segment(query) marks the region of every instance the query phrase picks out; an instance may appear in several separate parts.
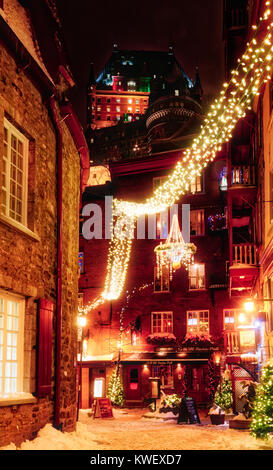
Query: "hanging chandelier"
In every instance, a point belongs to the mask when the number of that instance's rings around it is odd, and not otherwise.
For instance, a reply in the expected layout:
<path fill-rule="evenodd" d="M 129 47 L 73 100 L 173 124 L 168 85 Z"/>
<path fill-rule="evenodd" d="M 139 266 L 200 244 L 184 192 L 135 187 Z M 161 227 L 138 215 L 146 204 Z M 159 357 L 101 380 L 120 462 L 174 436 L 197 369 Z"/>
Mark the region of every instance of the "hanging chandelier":
<path fill-rule="evenodd" d="M 171 228 L 165 243 L 160 242 L 160 243 L 154 250 L 156 254 L 157 272 L 157 277 L 162 276 L 162 270 L 163 266 L 169 267 L 170 279 L 172 279 L 173 271 L 175 271 L 181 267 L 181 265 L 184 265 L 186 269 L 194 262 L 194 255 L 197 249 L 193 243 L 185 243 L 182 234 L 180 230 L 178 219 L 176 214 L 173 216 Z"/>

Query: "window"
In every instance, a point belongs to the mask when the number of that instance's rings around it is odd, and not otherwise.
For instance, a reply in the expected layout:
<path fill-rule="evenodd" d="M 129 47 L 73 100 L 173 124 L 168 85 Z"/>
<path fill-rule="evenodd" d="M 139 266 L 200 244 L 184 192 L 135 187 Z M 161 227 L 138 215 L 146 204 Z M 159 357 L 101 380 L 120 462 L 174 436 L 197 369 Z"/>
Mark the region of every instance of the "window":
<path fill-rule="evenodd" d="M 120 120 L 120 115 L 116 115 L 116 119 L 119 120 Z"/>
<path fill-rule="evenodd" d="M 131 113 L 132 111 L 132 107 L 128 107 L 128 113 Z"/>
<path fill-rule="evenodd" d="M 190 211 L 190 235 L 195 236 L 200 236 L 205 234 L 204 214 L 204 210 L 192 210 L 194 211 Z"/>
<path fill-rule="evenodd" d="M 228 184 L 227 179 L 227 169 L 225 166 L 221 171 L 219 177 L 219 189 L 222 191 L 226 191 L 227 189 Z"/>
<path fill-rule="evenodd" d="M 80 274 L 84 273 L 84 252 L 79 252 L 79 259 L 78 257 L 79 265 L 79 270 Z"/>
<path fill-rule="evenodd" d="M 243 324 L 252 324 L 251 315 L 246 313 L 240 309 L 224 309 L 223 312 L 223 316 L 224 330 L 233 330 L 237 328 L 237 325 Z"/>
<path fill-rule="evenodd" d="M 161 386 L 161 388 L 174 388 L 174 377 L 173 364 L 166 364 L 162 365 L 153 365 L 152 368 L 152 376 L 160 378 Z"/>
<path fill-rule="evenodd" d="M 203 311 L 188 311 L 187 314 L 187 332 L 190 333 L 202 333 L 209 334 L 209 312 L 210 311 L 207 310 Z"/>
<path fill-rule="evenodd" d="M 97 103 L 101 103 L 101 98 L 97 98 Z"/>
<path fill-rule="evenodd" d="M 175 92 L 175 96 L 179 96 L 179 90 L 176 89 Z"/>
<path fill-rule="evenodd" d="M 107 116 L 107 121 L 110 121 L 111 119 L 111 117 L 109 116 Z"/>
<path fill-rule="evenodd" d="M 5 293 L 0 292 L 0 395 L 21 392 L 23 391 L 23 343 L 24 321 L 24 301 L 22 298 Z"/>
<path fill-rule="evenodd" d="M 273 171 L 270 171 L 269 176 L 269 198 L 270 202 L 269 204 L 270 212 L 270 224 L 272 224 L 273 222 L 273 188 Z"/>
<path fill-rule="evenodd" d="M 224 324 L 224 330 L 230 329 L 233 330 L 235 326 L 235 309 L 224 309 L 223 312 L 224 320 L 223 318 Z"/>
<path fill-rule="evenodd" d="M 136 104 L 139 104 L 139 99 L 136 99 Z"/>
<path fill-rule="evenodd" d="M 173 313 L 171 312 L 152 312 L 152 333 L 172 333 L 173 331 Z"/>
<path fill-rule="evenodd" d="M 128 99 L 128 104 L 132 104 L 132 99 Z"/>
<path fill-rule="evenodd" d="M 157 273 L 159 272 L 155 266 L 154 271 L 154 292 L 169 292 L 169 285 L 170 281 L 169 276 L 169 268 L 166 266 L 162 266 L 162 272 Z"/>
<path fill-rule="evenodd" d="M 111 108 L 109 107 L 107 107 L 107 112 L 110 113 L 111 112 Z"/>
<path fill-rule="evenodd" d="M 194 290 L 205 289 L 205 265 L 203 264 L 193 264 L 195 265 L 190 265 L 189 270 L 189 288 L 190 290 Z"/>
<path fill-rule="evenodd" d="M 120 98 L 117 98 L 116 101 L 118 103 L 120 103 Z"/>
<path fill-rule="evenodd" d="M 101 106 L 97 106 L 97 112 L 100 112 L 101 110 Z"/>
<path fill-rule="evenodd" d="M 107 103 L 110 103 L 111 101 L 111 99 L 109 97 L 107 100 Z"/>
<path fill-rule="evenodd" d="M 161 177 L 157 177 L 153 178 L 153 189 L 154 191 L 166 182 L 166 181 L 168 177 L 167 176 L 163 176 Z"/>
<path fill-rule="evenodd" d="M 116 109 L 117 112 L 120 112 L 120 106 L 117 106 Z"/>
<path fill-rule="evenodd" d="M 25 225 L 27 224 L 27 180 L 28 158 L 28 141 L 25 136 L 20 133 L 10 122 L 5 119 L 4 122 L 4 150 L 3 161 L 2 186 L 1 213 Z"/>
<path fill-rule="evenodd" d="M 168 212 L 166 211 L 155 215 L 157 216 L 156 217 L 156 239 L 167 239 L 168 235 Z"/>
<path fill-rule="evenodd" d="M 196 176 L 192 181 L 190 187 L 191 192 L 194 193 L 198 192 L 202 192 L 203 188 L 202 180 L 202 176 L 198 175 L 200 176 Z"/>

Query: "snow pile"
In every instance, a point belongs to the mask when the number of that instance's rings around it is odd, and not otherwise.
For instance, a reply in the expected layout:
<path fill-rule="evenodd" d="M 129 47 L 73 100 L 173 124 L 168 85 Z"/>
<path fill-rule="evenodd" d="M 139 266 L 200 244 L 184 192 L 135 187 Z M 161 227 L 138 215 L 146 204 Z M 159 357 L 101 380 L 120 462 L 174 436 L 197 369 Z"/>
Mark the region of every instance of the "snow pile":
<path fill-rule="evenodd" d="M 27 440 L 21 444 L 20 450 L 96 450 L 97 446 L 97 443 L 94 439 L 94 435 L 88 428 L 86 424 L 81 423 L 77 423 L 77 428 L 75 432 L 69 433 L 63 433 L 55 429 L 52 425 L 48 424 L 38 432 L 38 436 L 32 441 Z M 0 449 L 1 450 L 16 450 L 16 446 L 12 443 L 10 445 Z"/>
<path fill-rule="evenodd" d="M 148 412 L 144 414 L 142 418 L 145 419 L 147 418 L 152 419 L 160 419 L 164 421 L 173 419 L 177 420 L 178 414 L 175 415 L 175 414 L 171 412 L 167 412 L 165 413 L 157 411 L 158 412 Z"/>
<path fill-rule="evenodd" d="M 32 441 L 25 441 L 19 449 L 26 450 L 94 450 L 98 451 L 127 450 L 266 450 L 273 450 L 273 439 L 266 443 L 251 436 L 249 431 L 243 430 L 231 429 L 227 426 L 216 426 L 205 424 L 205 420 L 201 416 L 201 425 L 178 425 L 173 420 L 151 419 L 142 418 L 145 410 L 137 409 L 133 410 L 129 409 L 114 410 L 115 419 L 93 419 L 89 414 L 90 410 L 84 413 L 80 413 L 80 419 L 84 419 L 85 423 L 78 422 L 76 431 L 71 433 L 63 433 L 55 429 L 49 424 L 39 431 L 38 436 Z M 12 444 L 4 448 L 8 450 L 15 450 L 16 446 Z M 156 412 L 151 415 L 162 415 Z"/>

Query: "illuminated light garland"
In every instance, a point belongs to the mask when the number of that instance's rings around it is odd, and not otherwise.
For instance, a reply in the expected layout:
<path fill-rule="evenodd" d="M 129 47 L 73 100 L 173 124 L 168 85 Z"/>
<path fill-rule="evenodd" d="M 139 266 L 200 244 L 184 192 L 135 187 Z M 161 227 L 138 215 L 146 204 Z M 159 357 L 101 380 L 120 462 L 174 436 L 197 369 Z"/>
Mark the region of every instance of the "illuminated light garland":
<path fill-rule="evenodd" d="M 137 203 L 114 199 L 113 204 L 113 213 L 116 223 L 113 222 L 114 234 L 109 247 L 105 285 L 102 295 L 83 308 L 83 313 L 87 313 L 106 301 L 118 299 L 122 292 L 126 277 L 130 256 L 135 224 L 138 217 L 142 215 L 150 215 L 159 213 L 171 206 L 184 194 L 189 190 L 192 180 L 201 173 L 208 163 L 214 160 L 217 152 L 221 150 L 223 144 L 229 141 L 232 137 L 232 132 L 239 119 L 245 117 L 246 110 L 250 110 L 253 97 L 258 95 L 262 84 L 271 79 L 272 69 L 273 47 L 272 37 L 273 23 L 267 25 L 267 33 L 259 48 L 255 36 L 247 45 L 246 51 L 238 61 L 237 69 L 232 71 L 229 83 L 224 83 L 220 96 L 211 106 L 210 111 L 205 119 L 198 137 L 194 139 L 191 146 L 183 151 L 181 160 L 177 162 L 176 166 L 165 183 L 155 190 L 153 196 L 147 199 L 145 203 Z M 267 20 L 272 13 L 268 7 L 258 26 L 254 25 L 253 28 L 257 34 L 262 23 Z M 272 2 L 266 1 L 266 6 L 270 7 Z"/>

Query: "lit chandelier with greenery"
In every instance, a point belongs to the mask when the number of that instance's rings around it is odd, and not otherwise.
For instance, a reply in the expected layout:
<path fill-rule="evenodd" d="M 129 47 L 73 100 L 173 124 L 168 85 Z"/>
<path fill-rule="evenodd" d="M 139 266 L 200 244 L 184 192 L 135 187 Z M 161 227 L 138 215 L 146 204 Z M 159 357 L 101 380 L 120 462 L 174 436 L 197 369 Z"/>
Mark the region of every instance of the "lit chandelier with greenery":
<path fill-rule="evenodd" d="M 222 149 L 223 144 L 229 142 L 232 137 L 232 133 L 238 121 L 246 115 L 246 111 L 250 110 L 254 97 L 258 95 L 262 85 L 271 79 L 272 70 L 273 42 L 272 38 L 273 22 L 270 22 L 272 1 L 267 1 L 265 14 L 259 19 L 259 24 L 251 26 L 255 30 L 253 39 L 247 44 L 245 52 L 238 61 L 237 69 L 231 71 L 231 78 L 229 82 L 224 83 L 220 95 L 211 106 L 202 126 L 198 137 L 194 139 L 190 147 L 181 151 L 181 158 L 177 163 L 175 168 L 164 183 L 154 191 L 154 194 L 143 203 L 138 203 L 114 199 L 113 204 L 113 236 L 110 242 L 107 265 L 105 285 L 102 294 L 84 307 L 83 313 L 87 313 L 107 300 L 114 300 L 119 298 L 123 290 L 129 263 L 132 243 L 136 221 L 139 216 L 161 213 L 174 204 L 184 194 L 189 190 L 191 182 L 196 176 L 200 176 L 202 171 L 215 157 L 218 151 Z"/>
<path fill-rule="evenodd" d="M 160 243 L 154 250 L 156 254 L 157 266 L 157 277 L 162 276 L 162 270 L 163 266 L 168 266 L 170 274 L 170 279 L 172 279 L 172 272 L 180 268 L 182 263 L 188 270 L 189 265 L 193 263 L 194 257 L 196 250 L 196 246 L 192 243 L 185 243 L 181 232 L 179 226 L 177 215 L 175 214 L 173 217 L 170 232 L 167 238 L 165 243 Z"/>

